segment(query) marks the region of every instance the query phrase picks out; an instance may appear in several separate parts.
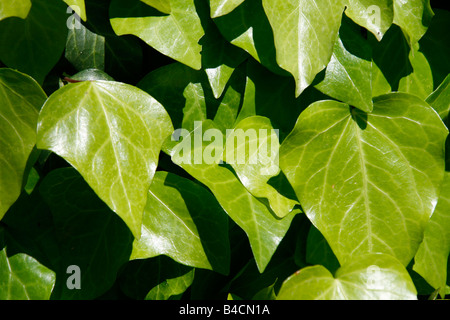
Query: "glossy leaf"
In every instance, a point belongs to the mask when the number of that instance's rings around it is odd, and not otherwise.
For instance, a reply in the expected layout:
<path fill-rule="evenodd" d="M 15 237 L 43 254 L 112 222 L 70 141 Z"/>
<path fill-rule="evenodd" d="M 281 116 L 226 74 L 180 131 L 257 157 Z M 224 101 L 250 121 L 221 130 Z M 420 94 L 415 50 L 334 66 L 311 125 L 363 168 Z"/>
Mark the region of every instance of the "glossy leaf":
<path fill-rule="evenodd" d="M 427 30 L 427 29 L 434 14 L 430 6 L 430 0 L 411 0 L 407 1 L 401 0 L 393 0 L 394 19 L 393 22 L 401 28 L 411 48 L 420 40 Z"/>
<path fill-rule="evenodd" d="M 385 33 L 390 27 L 393 21 L 394 14 L 393 9 L 393 0 L 349 0 L 347 9 L 345 10 L 345 14 L 358 24 L 368 30 L 380 41 L 383 37 Z"/>
<path fill-rule="evenodd" d="M 246 118 L 238 123 L 228 134 L 222 158 L 224 161 L 232 166 L 243 185 L 257 198 L 266 198 L 272 211 L 279 217 L 282 218 L 289 214 L 298 202 L 288 198 L 279 193 L 275 188 L 268 184 L 269 179 L 276 176 L 280 173 L 280 169 L 278 165 L 279 138 L 276 132 L 273 128 L 268 118 L 256 116 Z"/>
<path fill-rule="evenodd" d="M 105 37 L 95 34 L 81 24 L 77 25 L 73 23 L 70 27 L 67 39 L 65 57 L 79 71 L 92 68 L 104 70 L 105 64 Z"/>
<path fill-rule="evenodd" d="M 219 160 L 221 153 L 209 159 L 203 159 L 204 154 L 208 155 L 213 150 L 205 151 L 208 147 L 213 149 L 214 145 L 210 145 L 203 141 L 199 143 L 194 141 L 203 135 L 207 129 L 216 130 L 211 132 L 220 133 L 216 126 L 209 120 L 203 122 L 188 135 L 184 135 L 180 143 L 169 151 L 173 162 L 181 167 L 191 175 L 209 188 L 225 211 L 247 234 L 257 264 L 260 271 L 264 270 L 288 228 L 295 212 L 280 220 L 273 215 L 264 204 L 258 200 L 243 186 L 235 175 L 228 169 L 220 166 L 213 159 Z M 223 143 L 220 139 L 217 143 Z M 197 159 L 200 154 L 201 158 Z"/>
<path fill-rule="evenodd" d="M 228 14 L 241 4 L 245 0 L 212 0 L 210 1 L 211 11 L 211 17 L 214 18 L 224 15 Z"/>
<path fill-rule="evenodd" d="M 67 5 L 71 7 L 71 8 L 82 20 L 86 21 L 87 19 L 86 11 L 85 0 L 63 0 Z"/>
<path fill-rule="evenodd" d="M 417 272 L 434 288 L 436 288 L 444 299 L 447 276 L 447 262 L 450 251 L 450 188 L 450 176 L 447 171 L 444 177 L 438 202 L 435 210 L 425 229 L 424 238 L 414 258 L 415 262 L 413 268 Z"/>
<path fill-rule="evenodd" d="M 103 201 L 125 221 L 135 236 L 139 239 L 147 192 L 155 172 L 161 147 L 164 140 L 173 130 L 169 116 L 163 107 L 148 94 L 132 86 L 117 82 L 99 81 L 86 81 L 65 86 L 53 94 L 46 102 L 39 116 L 38 131 L 38 148 L 50 150 L 64 158 L 78 170 Z"/>
<path fill-rule="evenodd" d="M 426 102 L 430 104 L 436 111 L 444 122 L 446 122 L 450 108 L 450 73 L 433 93 L 432 93 L 426 98 Z"/>
<path fill-rule="evenodd" d="M 171 10 L 170 0 L 140 0 L 143 2 L 155 8 L 164 13 L 170 14 Z"/>
<path fill-rule="evenodd" d="M 419 46 L 417 43 L 409 54 L 409 58 L 412 68 L 413 69 L 411 73 L 401 79 L 400 78 L 398 91 L 400 91 L 416 95 L 417 96 L 422 99 L 426 99 L 433 91 L 433 78 L 431 69 L 429 64 L 425 56 L 419 50 Z"/>
<path fill-rule="evenodd" d="M 67 6 L 60 0 L 34 0 L 28 16 L 24 19 L 14 17 L 0 21 L 0 32 L 2 36 L 0 39 L 0 60 L 8 67 L 13 68 L 28 74 L 40 83 L 43 83 L 44 78 L 57 62 L 63 53 L 67 35 L 67 28 L 66 23 L 67 17 L 66 10 Z"/>
<path fill-rule="evenodd" d="M 393 93 L 375 98 L 373 113 L 366 114 L 336 101 L 322 101 L 313 104 L 301 114 L 293 131 L 283 143 L 280 152 L 280 165 L 294 189 L 306 214 L 327 240 L 340 263 L 344 264 L 359 254 L 380 252 L 392 255 L 406 265 L 414 255 L 421 241 L 424 228 L 436 205 L 444 170 L 444 145 L 448 131 L 434 110 L 427 104 L 415 96 L 398 93 Z M 403 228 L 392 228 L 399 225 Z"/>
<path fill-rule="evenodd" d="M 299 271 L 287 279 L 283 284 L 277 297 L 280 300 L 292 299 L 299 300 L 416 300 L 416 290 L 412 281 L 406 269 L 394 258 L 388 255 L 371 254 L 361 256 L 338 269 L 334 276 L 326 269 L 322 266 L 318 265 L 304 268 Z"/>
<path fill-rule="evenodd" d="M 0 251 L 0 281 L 2 285 L 0 288 L 0 300 L 48 300 L 55 283 L 55 273 L 42 265 L 32 257 L 22 253 L 19 253 L 9 257 L 7 253 L 7 247 Z"/>
<path fill-rule="evenodd" d="M 14 0 L 16 1 L 2 2 L 0 4 L 0 20 L 2 20 L 9 17 L 18 17 L 24 19 L 26 18 L 30 10 L 32 3 L 31 5 L 31 0 Z"/>
<path fill-rule="evenodd" d="M 201 53 L 202 48 L 198 41 L 204 34 L 199 18 L 195 9 L 194 0 L 173 0 L 170 2 L 171 6 L 171 11 L 170 15 L 161 15 L 156 11 L 137 0 L 130 1 L 114 0 L 111 6 L 111 24 L 117 35 L 131 34 L 135 35 L 160 52 L 195 69 L 201 69 Z"/>
<path fill-rule="evenodd" d="M 331 58 L 334 45 L 337 37 L 343 11 L 344 11 L 344 3 L 337 1 L 327 2 L 311 0 L 292 0 L 288 1 L 280 0 L 263 0 L 264 8 L 273 30 L 276 50 L 277 61 L 280 66 L 291 73 L 296 81 L 296 96 L 299 96 L 312 82 L 317 74 L 326 67 Z"/>
<path fill-rule="evenodd" d="M 46 95 L 38 84 L 31 77 L 16 71 L 10 69 L 2 68 L 0 71 L 0 185 L 0 219 L 17 199 L 21 193 L 24 175 L 28 159 L 36 142 L 36 128 L 39 111 L 46 99 Z"/>
<path fill-rule="evenodd" d="M 142 237 L 134 242 L 131 259 L 138 259 L 154 257 L 158 255 L 166 255 L 183 264 L 201 268 L 213 269 L 223 273 L 228 273 L 230 254 L 227 230 L 227 217 L 213 196 L 201 186 L 187 179 L 165 172 L 157 172 L 149 189 L 142 230 Z"/>
<path fill-rule="evenodd" d="M 362 38 L 358 31 L 347 23 L 343 23 L 339 33 L 339 37 L 334 46 L 333 52 L 325 73 L 324 79 L 315 86 L 317 89 L 331 97 L 347 103 L 365 112 L 371 112 L 373 108 L 372 97 L 372 71 L 371 50 L 368 44 Z"/>
<path fill-rule="evenodd" d="M 55 227 L 55 231 L 58 241 L 60 257 L 58 276 L 63 275 L 62 281 L 58 282 L 53 294 L 59 299 L 93 299 L 104 293 L 114 282 L 121 266 L 128 261 L 132 248 L 132 235 L 123 221 L 109 209 L 107 205 L 99 199 L 95 193 L 87 184 L 78 172 L 71 167 L 52 171 L 43 181 L 39 190 L 51 210 Z M 80 273 L 80 288 L 76 290 L 68 288 L 66 282 L 71 273 L 67 269 L 73 265 L 79 267 Z"/>

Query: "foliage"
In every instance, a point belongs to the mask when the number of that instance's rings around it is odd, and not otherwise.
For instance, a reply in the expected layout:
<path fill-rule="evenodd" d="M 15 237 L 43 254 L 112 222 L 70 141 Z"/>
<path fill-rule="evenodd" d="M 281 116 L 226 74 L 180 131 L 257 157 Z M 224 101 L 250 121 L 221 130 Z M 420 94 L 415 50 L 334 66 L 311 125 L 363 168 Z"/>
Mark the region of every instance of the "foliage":
<path fill-rule="evenodd" d="M 444 298 L 448 292 L 447 265 L 450 249 L 450 183 L 447 129 L 450 106 L 450 12 L 424 0 L 209 0 L 26 0 L 0 2 L 0 299 L 391 299 Z"/>

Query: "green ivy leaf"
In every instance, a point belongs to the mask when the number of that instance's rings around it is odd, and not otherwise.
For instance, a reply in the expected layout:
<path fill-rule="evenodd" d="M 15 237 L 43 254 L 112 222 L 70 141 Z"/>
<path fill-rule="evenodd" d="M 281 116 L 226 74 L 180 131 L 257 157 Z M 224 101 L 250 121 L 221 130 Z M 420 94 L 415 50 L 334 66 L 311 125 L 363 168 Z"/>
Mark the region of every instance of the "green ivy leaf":
<path fill-rule="evenodd" d="M 39 110 L 46 100 L 46 95 L 38 84 L 29 76 L 10 69 L 2 68 L 0 72 L 0 171 L 0 220 L 12 204 L 16 201 L 20 194 L 23 186 L 24 175 L 28 159 L 33 149 L 36 142 L 36 128 Z"/>
<path fill-rule="evenodd" d="M 71 7 L 80 18 L 84 21 L 88 20 L 87 19 L 85 1 L 83 0 L 63 0 L 67 5 Z"/>
<path fill-rule="evenodd" d="M 426 99 L 426 102 L 430 104 L 438 113 L 442 120 L 446 123 L 450 109 L 450 73 L 434 92 L 429 95 Z"/>
<path fill-rule="evenodd" d="M 164 13 L 170 14 L 171 13 L 171 9 L 170 0 L 140 0 L 150 6 L 151 6 Z"/>
<path fill-rule="evenodd" d="M 262 273 L 289 227 L 291 220 L 298 211 L 293 211 L 290 215 L 280 220 L 271 213 L 266 206 L 254 197 L 240 182 L 233 172 L 213 161 L 202 159 L 198 162 L 197 156 L 210 153 L 204 149 L 214 147 L 204 141 L 198 142 L 198 138 L 203 136 L 204 132 L 209 129 L 216 133 L 222 133 L 210 119 L 203 122 L 187 135 L 182 137 L 182 141 L 169 151 L 173 162 L 181 167 L 191 175 L 209 188 L 225 211 L 247 234 L 258 268 Z M 214 139 L 213 143 L 219 144 L 223 147 L 223 141 Z M 220 159 L 221 153 L 219 152 L 213 158 Z"/>
<path fill-rule="evenodd" d="M 26 18 L 30 10 L 32 3 L 31 5 L 31 0 L 15 0 L 17 1 L 1 2 L 0 5 L 0 21 L 6 18 L 11 17 L 18 17 L 24 19 Z"/>
<path fill-rule="evenodd" d="M 293 131 L 283 143 L 280 152 L 280 165 L 294 189 L 308 217 L 326 238 L 341 265 L 359 254 L 380 252 L 392 255 L 406 265 L 414 255 L 422 239 L 423 230 L 436 205 L 444 170 L 444 146 L 448 131 L 434 110 L 426 103 L 415 96 L 399 93 L 393 93 L 375 98 L 373 113 L 367 114 L 335 101 L 316 102 L 301 114 Z M 403 228 L 393 228 L 394 224 Z"/>
<path fill-rule="evenodd" d="M 61 0 L 34 0 L 32 7 L 26 19 L 21 19 L 16 17 L 4 20 L 0 22 L 0 32 L 2 36 L 0 39 L 0 60 L 7 66 L 11 68 L 17 69 L 32 76 L 37 82 L 42 84 L 46 75 L 53 67 L 57 62 L 63 53 L 67 35 L 67 28 L 66 21 L 68 17 L 66 10 L 67 6 Z"/>
<path fill-rule="evenodd" d="M 278 300 L 385 300 L 416 300 L 417 293 L 413 283 L 406 269 L 394 258 L 388 255 L 374 254 L 359 256 L 356 260 L 350 261 L 339 269 L 334 276 L 327 269 L 319 265 L 307 267 L 299 271 L 287 279 L 283 284 L 277 297 Z"/>
<path fill-rule="evenodd" d="M 148 258 L 163 254 L 169 256 L 180 263 L 194 267 L 212 269 L 225 274 L 229 271 L 230 250 L 228 236 L 228 221 L 226 215 L 212 195 L 201 186 L 189 180 L 167 172 L 157 172 L 150 187 L 143 222 L 142 237 L 134 242 L 131 259 L 139 259 Z"/>
<path fill-rule="evenodd" d="M 131 253 L 133 237 L 126 225 L 117 215 L 112 212 L 104 202 L 100 200 L 77 171 L 72 168 L 64 168 L 51 171 L 44 179 L 39 188 L 40 193 L 50 208 L 55 226 L 55 231 L 59 248 L 59 267 L 58 274 L 59 280 L 55 288 L 54 297 L 60 299 L 92 299 L 98 297 L 109 289 L 116 279 L 120 267 L 127 262 Z M 66 280 L 70 275 L 66 271 L 71 264 L 80 267 L 80 289 L 72 290 L 67 287 Z"/>
<path fill-rule="evenodd" d="M 435 210 L 425 229 L 424 238 L 415 256 L 413 270 L 419 273 L 433 288 L 438 289 L 442 298 L 445 298 L 445 293 L 447 277 L 447 262 L 450 251 L 450 188 L 450 175 L 447 171 L 444 176 L 444 180 L 441 187 L 441 191 L 437 205 Z"/>
<path fill-rule="evenodd" d="M 110 14 L 112 27 L 117 35 L 132 34 L 137 36 L 143 40 L 149 45 L 160 52 L 197 70 L 201 68 L 201 53 L 202 48 L 199 41 L 204 34 L 193 0 L 171 0 L 171 11 L 170 15 L 162 15 L 138 0 L 128 1 L 118 0 L 114 0 L 111 5 Z"/>
<path fill-rule="evenodd" d="M 55 283 L 55 273 L 42 265 L 32 257 L 22 253 L 18 253 L 12 256 L 8 256 L 6 247 L 0 251 L 0 281 L 2 285 L 0 288 L 0 300 L 48 300 Z"/>
<path fill-rule="evenodd" d="M 245 0 L 212 0 L 210 1 L 211 11 L 211 17 L 214 18 L 228 14 L 241 4 Z"/>
<path fill-rule="evenodd" d="M 334 46 L 333 52 L 330 61 L 327 66 L 324 79 L 314 86 L 322 92 L 332 97 L 356 107 L 365 112 L 371 112 L 373 108 L 372 97 L 372 70 L 371 51 L 370 47 L 361 36 L 358 29 L 356 29 L 344 20 L 339 32 L 339 37 Z"/>
<path fill-rule="evenodd" d="M 349 0 L 347 8 L 344 13 L 356 23 L 370 31 L 380 42 L 386 32 L 392 24 L 394 15 L 393 6 L 393 0 Z"/>
<path fill-rule="evenodd" d="M 140 89 L 123 83 L 104 81 L 86 81 L 65 86 L 50 96 L 39 115 L 37 146 L 41 149 L 50 150 L 64 158 L 76 168 L 102 200 L 123 219 L 136 237 L 140 237 L 142 218 L 146 202 L 147 192 L 155 172 L 161 147 L 164 140 L 173 130 L 170 119 L 166 111 L 157 101 Z"/>
<path fill-rule="evenodd" d="M 279 138 L 276 132 L 274 131 L 269 119 L 261 116 L 253 116 L 244 119 L 237 124 L 232 131 L 229 132 L 225 145 L 223 156 L 223 160 L 232 166 L 243 185 L 257 198 L 266 198 L 272 211 L 279 217 L 282 218 L 289 214 L 298 202 L 288 198 L 279 193 L 275 188 L 268 184 L 269 179 L 278 175 L 280 171 L 278 164 L 279 157 L 278 153 L 279 147 Z M 243 159 L 239 159 L 240 155 Z"/>
<path fill-rule="evenodd" d="M 263 6 L 273 30 L 276 50 L 277 61 L 280 67 L 290 72 L 294 77 L 296 81 L 296 96 L 299 96 L 312 82 L 317 74 L 324 69 L 330 60 L 335 42 L 337 37 L 343 11 L 345 7 L 342 1 L 327 2 L 311 0 L 263 0 Z"/>

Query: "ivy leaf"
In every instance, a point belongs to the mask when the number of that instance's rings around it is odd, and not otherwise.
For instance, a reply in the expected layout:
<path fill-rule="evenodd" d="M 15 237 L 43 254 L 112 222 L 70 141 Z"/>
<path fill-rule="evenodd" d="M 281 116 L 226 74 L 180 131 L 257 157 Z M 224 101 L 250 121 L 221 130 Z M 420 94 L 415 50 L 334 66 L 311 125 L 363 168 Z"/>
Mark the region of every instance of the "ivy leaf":
<path fill-rule="evenodd" d="M 170 15 L 162 15 L 157 11 L 137 0 L 130 1 L 114 0 L 111 5 L 110 14 L 112 27 L 117 35 L 132 34 L 137 36 L 143 40 L 149 45 L 160 52 L 197 70 L 201 68 L 201 53 L 202 48 L 199 42 L 200 38 L 204 35 L 204 32 L 197 14 L 194 0 L 171 0 L 171 11 Z"/>
<path fill-rule="evenodd" d="M 88 20 L 87 19 L 85 1 L 83 0 L 63 0 L 67 5 L 71 7 L 80 18 L 84 21 Z"/>
<path fill-rule="evenodd" d="M 164 13 L 170 14 L 171 13 L 171 9 L 170 0 L 140 0 L 150 6 L 151 6 Z"/>
<path fill-rule="evenodd" d="M 77 25 L 75 24 L 71 24 L 69 30 L 66 45 L 65 57 L 77 70 L 81 71 L 87 69 L 97 69 L 104 70 L 105 64 L 105 37 L 94 33 L 81 24 Z"/>
<path fill-rule="evenodd" d="M 450 197 L 450 175 L 447 171 L 444 176 L 444 180 L 442 184 L 440 196 L 435 210 L 425 229 L 424 238 L 415 256 L 413 270 L 420 274 L 432 287 L 440 291 L 439 292 L 443 299 L 445 295 L 447 276 L 447 263 L 450 250 Z"/>
<path fill-rule="evenodd" d="M 426 99 L 426 102 L 430 104 L 438 113 L 442 120 L 446 123 L 450 109 L 450 73 L 434 92 L 429 95 Z"/>
<path fill-rule="evenodd" d="M 66 13 L 66 6 L 61 0 L 34 0 L 29 13 L 25 20 L 16 17 L 4 20 L 0 22 L 0 32 L 2 36 L 0 39 L 0 60 L 7 66 L 28 74 L 34 78 L 37 82 L 42 84 L 45 77 L 57 62 L 62 54 L 66 43 L 67 31 L 66 21 L 68 17 Z"/>
<path fill-rule="evenodd" d="M 394 19 L 393 22 L 401 28 L 410 47 L 413 48 L 415 44 L 419 41 L 426 32 L 429 25 L 434 14 L 431 8 L 429 0 L 393 0 Z"/>
<path fill-rule="evenodd" d="M 372 97 L 372 71 L 371 50 L 369 44 L 360 36 L 359 29 L 356 29 L 352 26 L 344 19 L 339 32 L 339 37 L 334 46 L 333 52 L 329 63 L 326 69 L 324 79 L 314 86 L 322 92 L 332 97 L 356 107 L 365 112 L 371 112 L 373 108 Z"/>
<path fill-rule="evenodd" d="M 10 69 L 2 68 L 0 72 L 0 171 L 0 219 L 17 199 L 21 192 L 28 159 L 36 142 L 36 128 L 39 110 L 46 100 L 46 95 L 39 85 L 29 76 Z"/>
<path fill-rule="evenodd" d="M 245 0 L 212 0 L 210 1 L 211 11 L 211 17 L 214 18 L 228 14 L 241 4 Z"/>
<path fill-rule="evenodd" d="M 278 175 L 280 171 L 278 164 L 279 157 L 278 153 L 279 147 L 279 138 L 272 126 L 269 119 L 261 116 L 252 116 L 240 121 L 228 135 L 227 138 L 223 155 L 223 160 L 232 166 L 243 185 L 257 198 L 265 198 L 269 201 L 269 206 L 278 217 L 282 218 L 289 214 L 298 202 L 288 198 L 279 193 L 275 188 L 268 184 L 269 179 Z"/>
<path fill-rule="evenodd" d="M 65 275 L 61 280 L 57 282 L 53 295 L 57 299 L 94 299 L 108 290 L 115 281 L 120 267 L 128 261 L 132 248 L 132 234 L 121 219 L 109 209 L 105 203 L 101 201 L 76 170 L 72 168 L 64 168 L 51 171 L 44 179 L 40 186 L 39 191 L 51 210 L 60 253 L 58 257 L 60 258 L 58 276 Z M 77 290 L 71 290 L 66 285 L 67 270 L 70 265 L 77 265 L 80 269 L 80 282 L 81 288 Z"/>
<path fill-rule="evenodd" d="M 345 14 L 354 21 L 354 22 L 370 31 L 380 42 L 386 32 L 390 27 L 393 21 L 394 14 L 393 7 L 393 0 L 349 0 L 347 9 L 345 10 Z"/>
<path fill-rule="evenodd" d="M 276 218 L 265 205 L 255 198 L 241 183 L 231 170 L 218 165 L 222 152 L 216 151 L 223 147 L 223 135 L 211 120 L 205 120 L 192 131 L 182 136 L 182 141 L 167 151 L 171 156 L 173 162 L 186 170 L 189 174 L 208 187 L 226 212 L 247 234 L 258 268 L 262 272 L 267 265 L 283 237 L 287 231 L 291 222 L 297 211 L 294 211 L 283 219 Z M 208 129 L 217 135 L 211 145 L 199 140 Z M 208 155 L 212 159 L 207 159 L 204 155 Z"/>
<path fill-rule="evenodd" d="M 263 0 L 263 6 L 273 30 L 276 50 L 277 61 L 280 67 L 290 72 L 294 77 L 296 81 L 296 96 L 299 96 L 312 82 L 317 74 L 324 69 L 330 60 L 341 22 L 341 17 L 345 7 L 342 1 L 327 2 L 311 0 Z"/>
<path fill-rule="evenodd" d="M 30 10 L 32 3 L 31 5 L 31 0 L 18 0 L 14 1 L 6 2 L 1 2 L 0 5 L 0 21 L 6 18 L 11 17 L 18 17 L 24 19 L 26 18 Z"/>
<path fill-rule="evenodd" d="M 390 300 L 417 300 L 417 292 L 411 279 L 406 269 L 394 258 L 388 255 L 376 254 L 367 254 L 350 261 L 339 269 L 334 276 L 326 269 L 320 265 L 312 266 L 302 269 L 287 279 L 283 284 L 277 297 L 278 300 Z"/>
<path fill-rule="evenodd" d="M 51 270 L 42 265 L 32 257 L 22 253 L 18 253 L 12 256 L 8 256 L 6 247 L 0 251 L 0 281 L 2 285 L 0 288 L 0 300 L 48 300 L 55 283 L 55 273 Z"/>
<path fill-rule="evenodd" d="M 142 228 L 142 237 L 134 242 L 131 259 L 142 259 L 164 254 L 183 264 L 201 268 L 213 269 L 222 273 L 228 273 L 230 254 L 228 235 L 227 217 L 213 196 L 201 186 L 189 180 L 170 173 L 158 171 L 155 176 L 149 190 Z"/>
<path fill-rule="evenodd" d="M 43 107 L 39 116 L 37 146 L 41 149 L 51 150 L 65 159 L 80 172 L 87 182 L 103 201 L 124 220 L 137 239 L 140 237 L 142 218 L 146 202 L 147 192 L 155 172 L 161 147 L 164 140 L 173 130 L 170 119 L 164 108 L 153 98 L 138 88 L 123 83 L 104 81 L 86 81 L 65 86 L 52 94 Z"/>
<path fill-rule="evenodd" d="M 392 255 L 406 265 L 414 255 L 422 239 L 423 230 L 436 205 L 444 170 L 444 146 L 448 131 L 434 110 L 425 102 L 414 96 L 401 93 L 394 93 L 375 98 L 373 113 L 367 114 L 335 101 L 321 101 L 313 104 L 301 114 L 293 131 L 283 143 L 280 152 L 280 166 L 291 183 L 306 214 L 327 240 L 341 265 L 359 254 L 380 252 Z M 403 228 L 392 228 L 399 224 Z"/>
<path fill-rule="evenodd" d="M 400 79 L 398 91 L 400 91 L 416 95 L 417 96 L 422 99 L 426 99 L 433 91 L 433 80 L 432 71 L 428 62 L 424 54 L 419 51 L 419 44 L 416 44 L 410 52 L 409 54 L 409 58 L 413 71 L 406 76 Z"/>

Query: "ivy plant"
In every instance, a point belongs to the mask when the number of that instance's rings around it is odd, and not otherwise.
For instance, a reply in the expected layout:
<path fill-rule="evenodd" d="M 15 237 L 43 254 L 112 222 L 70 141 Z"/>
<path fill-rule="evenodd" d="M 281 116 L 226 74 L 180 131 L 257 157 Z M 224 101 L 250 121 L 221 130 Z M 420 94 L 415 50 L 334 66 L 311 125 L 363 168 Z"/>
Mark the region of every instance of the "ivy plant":
<path fill-rule="evenodd" d="M 447 273 L 450 248 L 450 189 L 448 128 L 450 105 L 450 11 L 430 0 L 169 0 L 18 0 L 0 2 L 0 299 L 145 299 L 149 300 L 252 299 L 445 299 L 450 290 Z"/>

